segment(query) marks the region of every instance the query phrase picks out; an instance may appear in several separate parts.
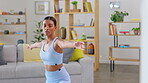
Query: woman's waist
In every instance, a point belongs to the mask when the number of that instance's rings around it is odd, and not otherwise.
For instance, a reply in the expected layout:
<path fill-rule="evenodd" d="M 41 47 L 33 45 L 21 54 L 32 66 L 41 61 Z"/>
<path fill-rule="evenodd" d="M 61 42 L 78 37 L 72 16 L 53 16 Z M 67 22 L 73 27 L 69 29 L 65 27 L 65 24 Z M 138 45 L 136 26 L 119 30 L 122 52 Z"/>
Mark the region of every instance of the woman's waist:
<path fill-rule="evenodd" d="M 51 72 L 59 70 L 59 72 L 61 67 L 62 69 L 63 64 L 61 64 L 49 65 L 44 64 L 44 66 L 47 71 L 51 71 Z"/>
<path fill-rule="evenodd" d="M 55 65 L 58 64 L 56 65 L 61 64 L 63 63 L 63 60 L 57 60 L 59 61 L 55 60 L 46 60 L 42 59 L 44 64 L 47 65 Z"/>

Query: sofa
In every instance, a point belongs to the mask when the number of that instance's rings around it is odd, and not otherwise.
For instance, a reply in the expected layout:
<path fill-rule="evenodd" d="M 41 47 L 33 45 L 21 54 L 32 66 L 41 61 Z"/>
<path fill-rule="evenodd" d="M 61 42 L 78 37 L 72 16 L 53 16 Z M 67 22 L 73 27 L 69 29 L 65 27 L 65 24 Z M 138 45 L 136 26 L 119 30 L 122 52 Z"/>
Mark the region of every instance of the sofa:
<path fill-rule="evenodd" d="M 0 83 L 45 83 L 45 70 L 42 62 L 23 62 L 23 45 L 21 44 L 19 45 L 4 45 L 3 48 L 3 55 L 6 62 L 7 60 L 7 65 L 0 65 Z M 64 64 L 64 65 L 66 69 L 70 75 L 71 79 L 71 83 L 94 83 L 93 60 L 87 56 L 85 56 L 85 57 L 78 60 L 79 61 L 69 62 L 68 64 Z"/>

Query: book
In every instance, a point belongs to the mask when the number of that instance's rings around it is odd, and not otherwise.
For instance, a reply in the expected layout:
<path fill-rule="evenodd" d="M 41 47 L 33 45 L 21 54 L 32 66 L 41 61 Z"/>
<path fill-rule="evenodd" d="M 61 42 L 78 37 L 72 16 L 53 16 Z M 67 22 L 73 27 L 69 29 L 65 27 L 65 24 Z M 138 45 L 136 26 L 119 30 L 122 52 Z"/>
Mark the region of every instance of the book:
<path fill-rule="evenodd" d="M 89 2 L 85 2 L 85 6 L 87 10 L 87 12 L 92 12 L 92 10 L 91 3 Z"/>
<path fill-rule="evenodd" d="M 77 34 L 75 30 L 71 30 L 71 35 L 72 39 L 76 40 L 77 38 L 78 40 Z"/>
<path fill-rule="evenodd" d="M 117 34 L 117 30 L 116 25 L 112 24 L 109 25 L 110 29 L 110 34 L 112 35 L 116 35 Z"/>
<path fill-rule="evenodd" d="M 114 32 L 113 31 L 112 24 L 109 25 L 110 30 L 110 34 L 113 35 Z"/>
<path fill-rule="evenodd" d="M 82 11 L 87 12 L 86 6 L 84 1 L 83 6 L 84 6 L 84 10 Z"/>
<path fill-rule="evenodd" d="M 85 24 L 75 24 L 72 26 L 85 26 Z"/>
<path fill-rule="evenodd" d="M 87 40 L 93 40 L 94 38 L 94 36 L 87 36 Z"/>
<path fill-rule="evenodd" d="M 55 5 L 55 12 L 60 12 L 60 10 L 59 5 Z"/>
<path fill-rule="evenodd" d="M 112 24 L 112 25 L 114 32 L 114 33 L 112 34 L 117 35 L 117 28 L 115 24 Z"/>
<path fill-rule="evenodd" d="M 92 17 L 90 24 L 90 26 L 93 26 L 93 19 Z"/>
<path fill-rule="evenodd" d="M 0 10 L 0 15 L 2 15 L 2 10 Z"/>
<path fill-rule="evenodd" d="M 129 35 L 130 34 L 130 30 L 122 30 L 120 31 L 119 32 L 119 33 L 125 35 Z"/>

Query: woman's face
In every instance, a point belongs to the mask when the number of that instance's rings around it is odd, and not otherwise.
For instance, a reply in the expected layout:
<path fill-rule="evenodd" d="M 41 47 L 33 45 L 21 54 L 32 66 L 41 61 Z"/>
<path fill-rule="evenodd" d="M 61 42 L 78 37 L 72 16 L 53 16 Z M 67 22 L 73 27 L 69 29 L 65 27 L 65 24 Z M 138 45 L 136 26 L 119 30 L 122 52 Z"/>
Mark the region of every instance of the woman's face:
<path fill-rule="evenodd" d="M 43 31 L 46 36 L 49 36 L 53 35 L 55 30 L 56 30 L 56 26 L 55 26 L 53 21 L 51 20 L 44 20 L 43 23 L 43 28 L 42 26 L 43 30 Z"/>

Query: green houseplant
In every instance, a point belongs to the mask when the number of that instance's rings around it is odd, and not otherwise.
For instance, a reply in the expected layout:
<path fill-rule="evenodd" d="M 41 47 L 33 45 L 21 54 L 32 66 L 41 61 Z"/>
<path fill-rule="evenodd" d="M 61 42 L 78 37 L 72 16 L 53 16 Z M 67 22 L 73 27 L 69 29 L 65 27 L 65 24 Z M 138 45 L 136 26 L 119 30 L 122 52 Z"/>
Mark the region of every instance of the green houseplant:
<path fill-rule="evenodd" d="M 74 1 L 70 2 L 73 4 L 73 9 L 77 9 L 77 7 L 78 1 Z"/>
<path fill-rule="evenodd" d="M 140 28 L 138 27 L 136 28 L 132 28 L 132 30 L 133 30 L 135 35 L 138 35 L 140 30 Z"/>
<path fill-rule="evenodd" d="M 45 39 L 44 32 L 43 34 L 43 29 L 41 28 L 42 24 L 42 21 L 39 21 L 38 23 L 37 21 L 36 28 L 33 32 L 36 34 L 34 36 L 35 40 L 30 41 L 34 43 L 39 42 Z"/>
<path fill-rule="evenodd" d="M 124 18 L 124 16 L 128 16 L 129 15 L 125 10 L 124 12 L 120 11 L 114 11 L 113 15 L 112 13 L 110 19 L 112 20 L 110 21 L 117 22 L 123 22 Z"/>

